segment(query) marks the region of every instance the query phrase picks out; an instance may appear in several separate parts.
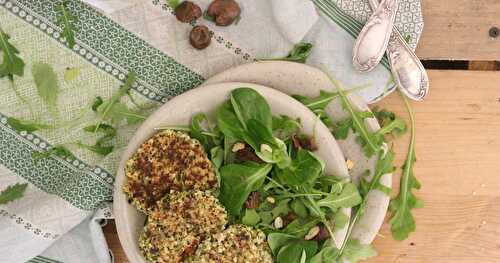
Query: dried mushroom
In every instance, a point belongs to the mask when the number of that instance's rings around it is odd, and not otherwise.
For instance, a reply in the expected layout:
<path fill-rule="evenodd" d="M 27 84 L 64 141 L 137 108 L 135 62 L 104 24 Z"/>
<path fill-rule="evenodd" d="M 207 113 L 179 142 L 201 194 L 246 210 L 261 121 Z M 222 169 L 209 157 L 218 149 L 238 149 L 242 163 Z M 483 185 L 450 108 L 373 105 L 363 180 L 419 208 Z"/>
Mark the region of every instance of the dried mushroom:
<path fill-rule="evenodd" d="M 186 23 L 190 23 L 198 19 L 202 14 L 201 8 L 197 5 L 190 1 L 184 1 L 176 7 L 174 12 L 177 19 L 182 22 Z"/>
<path fill-rule="evenodd" d="M 216 25 L 221 26 L 226 26 L 230 25 L 240 16 L 241 10 L 239 5 L 236 1 L 232 0 L 214 0 L 209 6 L 207 12 L 208 15 L 214 18 Z"/>
<path fill-rule="evenodd" d="M 209 31 L 208 27 L 201 25 L 203 26 L 195 26 L 191 31 L 189 37 L 191 45 L 195 48 L 200 50 L 205 48 L 209 46 L 211 42 L 211 35 Z"/>

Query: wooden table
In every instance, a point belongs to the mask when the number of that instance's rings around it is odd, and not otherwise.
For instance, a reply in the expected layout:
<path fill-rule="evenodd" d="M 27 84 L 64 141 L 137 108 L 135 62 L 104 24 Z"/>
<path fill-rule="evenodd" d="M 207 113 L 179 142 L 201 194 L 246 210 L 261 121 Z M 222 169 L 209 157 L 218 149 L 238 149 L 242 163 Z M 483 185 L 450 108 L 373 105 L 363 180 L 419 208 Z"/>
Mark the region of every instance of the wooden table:
<path fill-rule="evenodd" d="M 386 223 L 374 243 L 379 255 L 370 262 L 500 262 L 500 71 L 494 71 L 500 69 L 500 36 L 494 39 L 488 35 L 493 26 L 500 27 L 500 0 L 423 0 L 425 28 L 417 53 L 423 60 L 469 60 L 469 69 L 480 69 L 484 71 L 466 70 L 429 70 L 431 91 L 425 102 L 413 104 L 417 121 L 417 161 L 415 172 L 424 187 L 416 194 L 425 201 L 425 207 L 416 211 L 417 231 L 403 242 L 393 241 Z M 108 243 L 115 256 L 115 262 L 128 262 L 120 246 L 114 223 L 110 222 L 104 229 Z M 394 93 L 377 105 L 390 109 L 401 116 L 407 116 L 398 94 Z M 398 168 L 405 158 L 408 137 L 395 142 Z M 398 188 L 400 174 L 396 173 L 394 187 Z"/>

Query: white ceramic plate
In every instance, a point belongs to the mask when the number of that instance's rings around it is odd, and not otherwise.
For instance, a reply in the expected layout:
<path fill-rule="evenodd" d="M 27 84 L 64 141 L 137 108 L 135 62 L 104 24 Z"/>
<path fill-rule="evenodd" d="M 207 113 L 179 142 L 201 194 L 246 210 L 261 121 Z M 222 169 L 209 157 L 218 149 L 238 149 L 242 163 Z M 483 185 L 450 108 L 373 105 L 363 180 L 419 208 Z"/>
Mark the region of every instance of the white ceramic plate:
<path fill-rule="evenodd" d="M 290 95 L 295 94 L 307 96 L 318 96 L 320 90 L 334 91 L 336 89 L 325 74 L 321 71 L 317 69 L 303 64 L 280 61 L 267 61 L 247 64 L 236 67 L 221 73 L 207 80 L 204 85 L 233 81 L 254 83 L 272 87 L 282 92 Z M 381 226 L 385 217 L 390 199 L 387 195 L 377 190 L 369 192 L 366 211 L 355 226 L 353 230 L 352 236 L 364 244 L 368 244 L 373 241 Z M 360 146 L 355 141 L 355 135 L 350 133 L 346 140 L 337 140 L 345 157 L 354 161 L 355 165 L 350 174 L 354 182 L 359 182 L 359 177 L 368 169 L 372 170 L 371 177 L 376 163 L 376 157 L 368 158 L 365 157 Z M 332 101 L 326 110 L 334 121 L 339 121 L 348 116 L 342 109 L 339 99 Z M 353 94 L 348 96 L 356 110 L 370 110 L 360 97 Z M 381 128 L 375 119 L 368 119 L 364 121 L 373 132 Z M 392 174 L 385 174 L 381 179 L 382 184 L 388 187 L 392 187 Z"/>
<path fill-rule="evenodd" d="M 138 246 L 138 239 L 144 224 L 145 216 L 128 203 L 122 188 L 125 181 L 124 164 L 136 151 L 139 146 L 156 132 L 153 128 L 165 125 L 187 125 L 194 114 L 204 111 L 211 119 L 215 110 L 223 101 L 227 100 L 231 90 L 241 87 L 249 87 L 258 91 L 268 102 L 274 115 L 282 114 L 301 119 L 303 126 L 302 131 L 309 135 L 315 133 L 319 148 L 316 154 L 322 159 L 326 161 L 326 173 L 343 177 L 349 177 L 344 157 L 337 143 L 326 126 L 319 122 L 314 114 L 297 101 L 279 91 L 254 84 L 236 83 L 220 83 L 194 89 L 176 97 L 169 101 L 149 117 L 136 132 L 123 155 L 119 166 L 115 184 L 114 199 L 114 211 L 118 234 L 125 252 L 130 261 L 140 263 L 146 262 L 141 255 Z M 338 247 L 342 242 L 346 233 L 346 227 L 337 231 L 335 237 Z M 351 209 L 344 209 L 343 212 L 349 215 Z"/>

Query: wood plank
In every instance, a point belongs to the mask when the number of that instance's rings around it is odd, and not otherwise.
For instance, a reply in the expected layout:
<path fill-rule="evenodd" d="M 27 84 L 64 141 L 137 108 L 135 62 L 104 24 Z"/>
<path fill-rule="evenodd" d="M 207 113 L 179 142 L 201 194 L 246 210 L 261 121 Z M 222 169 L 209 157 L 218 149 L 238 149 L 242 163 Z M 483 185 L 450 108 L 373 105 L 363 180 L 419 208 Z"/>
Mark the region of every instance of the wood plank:
<path fill-rule="evenodd" d="M 468 69 L 471 70 L 490 70 L 488 71 L 500 70 L 500 62 L 496 61 L 470 61 L 469 64 Z"/>
<path fill-rule="evenodd" d="M 429 71 L 431 81 L 431 92 L 424 103 L 412 103 L 416 113 L 417 125 L 417 161 L 415 169 L 416 175 L 422 183 L 424 187 L 416 194 L 425 201 L 425 208 L 416 210 L 417 230 L 408 240 L 402 242 L 394 241 L 390 235 L 389 227 L 386 223 L 374 244 L 379 253 L 378 257 L 374 258 L 369 262 L 465 262 L 500 262 L 500 190 L 500 167 L 497 163 L 500 159 L 500 94 L 497 87 L 500 82 L 500 72 L 474 71 L 440 71 L 433 70 Z M 393 94 L 377 105 L 391 110 L 406 119 L 405 110 L 401 99 L 398 94 Z M 111 248 L 115 254 L 116 262 L 127 262 L 113 228 L 109 227 L 105 230 Z M 408 135 L 395 142 L 398 168 L 405 159 Z M 394 185 L 397 189 L 399 171 L 395 177 Z"/>
<path fill-rule="evenodd" d="M 471 60 L 500 60 L 500 36 L 492 39 L 489 35 L 490 28 L 494 26 L 500 28 L 500 1 L 496 0 L 426 0 L 422 0 L 422 5 L 425 24 L 422 37 L 417 50 L 417 55 L 422 59 Z"/>

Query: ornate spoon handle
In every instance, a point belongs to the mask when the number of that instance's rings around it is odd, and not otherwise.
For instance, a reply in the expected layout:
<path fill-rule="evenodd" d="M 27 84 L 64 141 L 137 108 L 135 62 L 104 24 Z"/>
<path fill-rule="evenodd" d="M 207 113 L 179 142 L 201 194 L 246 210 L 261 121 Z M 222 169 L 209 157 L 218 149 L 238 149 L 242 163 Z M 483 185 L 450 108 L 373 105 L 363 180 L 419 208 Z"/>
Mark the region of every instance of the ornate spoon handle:
<path fill-rule="evenodd" d="M 402 92 L 408 97 L 413 100 L 420 101 L 424 99 L 429 89 L 429 81 L 427 73 L 421 62 L 412 50 L 399 32 L 397 28 L 393 27 L 392 33 L 388 45 L 387 52 L 391 67 L 392 72 L 396 83 Z M 368 0 L 373 10 L 378 9 L 379 1 L 377 0 Z"/>
<path fill-rule="evenodd" d="M 398 6 L 398 0 L 382 0 L 375 10 L 371 17 L 370 17 L 360 33 L 356 41 L 353 52 L 353 64 L 356 69 L 362 72 L 366 72 L 371 70 L 377 66 L 381 60 L 387 48 L 393 27 L 396 13 Z"/>

